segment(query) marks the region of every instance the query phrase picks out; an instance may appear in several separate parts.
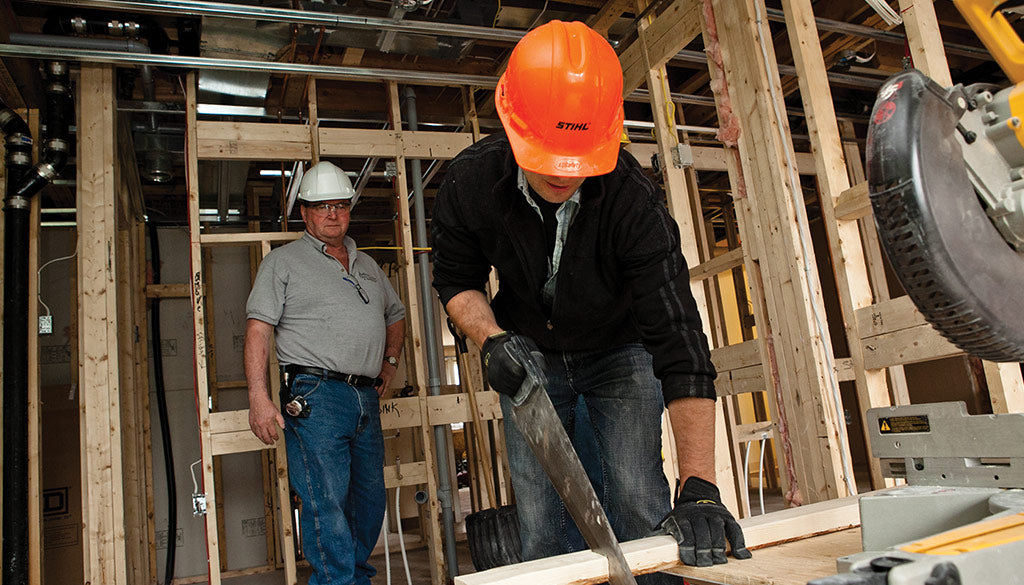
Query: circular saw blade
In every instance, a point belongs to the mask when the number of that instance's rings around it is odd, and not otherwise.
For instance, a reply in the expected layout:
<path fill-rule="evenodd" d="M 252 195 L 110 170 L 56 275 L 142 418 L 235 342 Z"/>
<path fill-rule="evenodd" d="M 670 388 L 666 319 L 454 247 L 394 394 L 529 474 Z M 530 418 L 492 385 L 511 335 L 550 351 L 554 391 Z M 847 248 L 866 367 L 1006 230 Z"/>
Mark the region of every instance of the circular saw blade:
<path fill-rule="evenodd" d="M 1005 362 L 1024 362 L 1024 312 L 1019 299 L 1024 287 L 1024 258 L 1009 246 L 991 222 L 970 181 L 955 128 L 965 105 L 947 96 L 951 93 L 916 70 L 908 70 L 889 79 L 880 91 L 872 113 L 867 145 L 867 176 L 874 216 L 881 243 L 899 280 L 921 313 L 940 333 L 965 352 L 987 360 Z"/>

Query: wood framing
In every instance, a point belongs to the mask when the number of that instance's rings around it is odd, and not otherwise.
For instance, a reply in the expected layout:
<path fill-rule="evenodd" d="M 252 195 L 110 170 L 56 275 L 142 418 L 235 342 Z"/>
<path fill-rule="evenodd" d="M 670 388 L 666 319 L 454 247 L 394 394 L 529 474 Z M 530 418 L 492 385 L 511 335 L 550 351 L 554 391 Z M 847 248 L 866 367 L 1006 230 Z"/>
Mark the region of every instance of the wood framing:
<path fill-rule="evenodd" d="M 890 406 L 890 401 L 885 370 L 864 368 L 864 350 L 857 341 L 860 337 L 855 311 L 872 303 L 873 297 L 858 221 L 854 219 L 837 219 L 835 211 L 837 200 L 850 186 L 844 154 L 813 11 L 810 0 L 783 0 L 786 23 L 799 80 L 800 92 L 817 167 L 817 184 L 820 195 L 824 225 L 828 236 L 844 327 L 853 366 L 854 379 L 862 420 L 868 408 Z M 869 457 L 869 468 L 873 487 L 880 488 L 886 484 L 876 459 Z M 867 424 L 863 424 L 865 443 L 869 444 Z M 837 416 L 836 420 L 842 427 L 843 417 Z M 843 436 L 839 440 L 846 441 L 849 437 Z M 832 383 L 837 384 L 838 380 L 832 377 Z"/>
<path fill-rule="evenodd" d="M 396 204 L 398 213 L 401 247 L 398 258 L 403 277 L 407 319 L 406 334 L 411 340 L 412 352 L 407 353 L 406 360 L 413 365 L 417 395 L 421 413 L 427 409 L 427 365 L 423 356 L 426 333 L 422 318 L 422 311 L 433 310 L 432 307 L 423 307 L 417 284 L 413 251 L 412 230 L 403 135 L 401 131 L 402 121 L 398 84 L 391 80 L 388 84 L 389 115 L 397 142 L 394 154 L 396 165 Z M 427 524 L 425 531 L 429 542 L 431 580 L 434 585 L 441 585 L 445 577 L 445 564 L 441 536 L 440 518 L 441 508 L 437 495 L 436 474 L 448 471 L 435 469 L 435 457 L 433 432 L 429 424 L 421 424 L 419 428 L 424 460 L 427 466 L 428 476 L 427 487 L 428 501 L 425 505 Z"/>
<path fill-rule="evenodd" d="M 115 140 L 116 127 L 113 66 L 83 64 L 79 80 L 78 105 L 78 204 L 77 217 L 79 244 L 78 266 L 79 282 L 79 345 L 81 349 L 80 371 L 83 519 L 83 556 L 86 581 L 116 585 L 127 583 L 124 494 L 121 438 L 122 431 L 118 341 L 118 318 L 116 286 L 116 233 L 115 200 L 118 185 Z"/>
<path fill-rule="evenodd" d="M 834 401 L 839 387 L 832 365 L 831 343 L 821 296 L 794 153 L 786 117 L 781 115 L 782 93 L 773 49 L 762 15 L 766 13 L 762 0 L 729 1 L 711 0 L 727 83 L 734 111 L 744 112 L 738 142 L 746 190 L 736 208 L 743 240 L 756 264 L 754 276 L 762 281 L 771 331 L 758 330 L 772 347 L 770 378 L 779 397 L 776 403 L 784 403 L 790 419 L 802 422 L 791 427 L 789 436 L 795 447 L 791 456 L 803 502 L 815 502 L 848 495 L 852 479 L 844 469 L 848 456 L 845 438 L 841 434 Z"/>
<path fill-rule="evenodd" d="M 198 129 L 195 74 L 189 74 L 186 84 L 186 175 L 190 244 L 190 296 L 193 314 L 196 398 L 202 467 L 202 490 L 206 499 L 205 520 L 209 584 L 217 585 L 221 582 L 221 550 L 216 476 L 213 456 L 236 452 L 274 450 L 276 497 L 278 506 L 277 525 L 281 534 L 280 545 L 284 563 L 285 585 L 295 585 L 297 581 L 296 562 L 285 447 L 282 440 L 270 446 L 256 440 L 232 443 L 232 448 L 221 448 L 216 438 L 222 433 L 225 422 L 230 426 L 233 417 L 244 416 L 247 420 L 247 411 L 213 412 L 204 405 L 210 404 L 210 374 L 209 363 L 211 350 L 209 337 L 212 327 L 208 315 L 209 308 L 203 268 L 204 245 L 227 244 L 258 244 L 263 256 L 270 250 L 270 242 L 293 239 L 298 235 L 258 234 L 202 234 L 199 221 Z M 273 400 L 278 401 L 278 376 L 270 375 L 270 393 Z M 272 355 L 269 365 L 272 373 L 278 368 Z M 310 139 L 308 129 L 304 139 Z"/>

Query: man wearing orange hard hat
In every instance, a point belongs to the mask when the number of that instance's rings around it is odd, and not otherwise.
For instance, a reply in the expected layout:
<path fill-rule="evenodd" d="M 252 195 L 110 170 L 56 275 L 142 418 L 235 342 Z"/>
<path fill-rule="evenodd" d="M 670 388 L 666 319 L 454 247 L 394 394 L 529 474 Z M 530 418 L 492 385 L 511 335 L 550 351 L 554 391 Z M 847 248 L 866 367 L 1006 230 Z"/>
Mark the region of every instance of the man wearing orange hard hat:
<path fill-rule="evenodd" d="M 677 225 L 664 207 L 663 194 L 619 143 L 623 128 L 622 71 L 616 54 L 605 39 L 582 23 L 553 21 L 526 34 L 513 50 L 494 96 L 504 130 L 465 149 L 451 163 L 437 197 L 433 217 L 434 286 L 453 322 L 482 348 L 488 382 L 499 394 L 506 417 L 530 365 L 540 366 L 547 378 L 547 392 L 571 437 L 577 398 L 584 400 L 598 445 L 596 467 L 602 471 L 601 500 L 619 541 L 648 536 L 654 528 L 674 534 L 683 563 L 703 566 L 725 562 L 727 540 L 736 558 L 750 558 L 738 523 L 722 504 L 714 479 L 715 371 L 690 285 Z M 513 483 L 516 492 L 524 561 L 572 551 L 573 545 L 567 527 L 573 524 L 560 500 L 514 423 L 504 425 Z M 675 435 L 682 487 L 673 507 L 661 460 L 661 414 L 667 405 Z M 497 269 L 501 287 L 490 304 L 484 292 L 491 266 Z"/>

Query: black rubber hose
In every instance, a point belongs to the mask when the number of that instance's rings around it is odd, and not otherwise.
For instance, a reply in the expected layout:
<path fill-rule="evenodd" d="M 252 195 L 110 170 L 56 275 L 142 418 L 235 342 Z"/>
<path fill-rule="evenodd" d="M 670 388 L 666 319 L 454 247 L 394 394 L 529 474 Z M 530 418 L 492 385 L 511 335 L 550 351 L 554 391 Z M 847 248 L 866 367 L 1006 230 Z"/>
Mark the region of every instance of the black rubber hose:
<path fill-rule="evenodd" d="M 177 510 L 177 499 L 172 448 L 162 361 L 160 323 L 160 299 L 156 297 L 150 300 L 151 332 L 153 343 L 153 367 L 155 382 L 155 389 L 163 448 L 168 502 L 167 548 L 164 583 L 169 585 L 173 581 L 176 548 Z M 153 284 L 160 284 L 160 263 L 158 229 L 155 225 L 149 224 L 148 231 L 153 279 Z"/>

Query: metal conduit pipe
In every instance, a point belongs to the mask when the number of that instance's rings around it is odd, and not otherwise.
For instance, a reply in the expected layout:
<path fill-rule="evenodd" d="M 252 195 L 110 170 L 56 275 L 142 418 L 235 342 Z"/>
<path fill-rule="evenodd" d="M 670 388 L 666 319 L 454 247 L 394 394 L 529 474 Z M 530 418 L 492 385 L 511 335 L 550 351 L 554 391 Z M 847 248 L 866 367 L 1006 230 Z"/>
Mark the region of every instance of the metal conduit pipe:
<path fill-rule="evenodd" d="M 877 40 L 893 44 L 902 45 L 907 41 L 903 34 L 879 29 L 869 26 L 816 17 L 815 22 L 818 29 L 824 31 L 835 32 Z M 992 56 L 983 48 L 948 42 L 944 42 L 943 45 L 947 53 L 989 61 L 993 60 Z M 767 7 L 766 12 L 769 20 L 780 22 L 785 22 L 785 13 L 781 10 Z"/>
<path fill-rule="evenodd" d="M 441 426 L 434 426 L 434 435 L 439 482 L 438 497 L 441 505 L 444 536 L 444 549 L 449 583 L 458 573 L 458 564 L 455 547 L 453 497 L 450 479 L 446 429 Z M 441 383 L 438 362 L 440 355 L 436 335 L 437 329 L 434 317 L 434 297 L 431 291 L 429 253 L 421 253 L 416 260 L 422 298 L 429 384 L 430 396 L 439 396 Z M 410 174 L 412 178 L 414 197 L 416 240 L 416 247 L 427 248 L 426 213 L 424 205 L 421 160 L 412 158 Z M 415 92 L 409 87 L 405 87 L 408 128 L 414 132 L 418 127 Z"/>
<path fill-rule="evenodd" d="M 516 42 L 528 32 L 524 30 L 495 28 L 441 22 L 355 16 L 312 11 L 189 0 L 156 0 L 127 2 L 119 0 L 35 0 L 39 4 L 70 6 L 76 8 L 92 8 L 139 13 L 185 16 L 209 16 L 234 19 L 253 20 L 335 28 L 351 28 L 403 32 L 428 35 L 450 36 L 486 40 Z"/>
<path fill-rule="evenodd" d="M 333 66 L 196 57 L 176 55 L 140 54 L 120 52 L 7 44 L 0 44 L 0 56 L 40 59 L 50 59 L 122 65 L 149 65 L 198 69 L 246 71 L 267 71 L 273 73 L 297 75 L 308 75 L 323 79 L 344 79 L 362 81 L 392 80 L 403 83 L 450 86 L 467 85 L 491 89 L 496 86 L 498 78 L 491 76 L 352 67 L 342 66 Z"/>
<path fill-rule="evenodd" d="M 28 260 L 30 199 L 63 168 L 68 158 L 68 118 L 72 115 L 71 94 L 66 63 L 52 62 L 47 64 L 46 111 L 46 138 L 42 162 L 31 168 L 31 138 L 28 125 L 0 100 L 0 124 L 5 136 L 7 175 L 5 203 L 3 361 L 5 367 L 3 379 L 3 477 L 2 582 L 8 585 L 24 585 L 28 583 L 28 528 L 26 511 L 28 507 L 28 327 L 28 284 L 35 275 L 29 274 Z"/>

